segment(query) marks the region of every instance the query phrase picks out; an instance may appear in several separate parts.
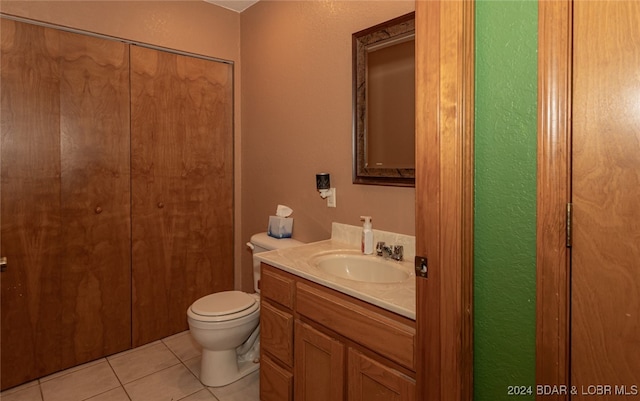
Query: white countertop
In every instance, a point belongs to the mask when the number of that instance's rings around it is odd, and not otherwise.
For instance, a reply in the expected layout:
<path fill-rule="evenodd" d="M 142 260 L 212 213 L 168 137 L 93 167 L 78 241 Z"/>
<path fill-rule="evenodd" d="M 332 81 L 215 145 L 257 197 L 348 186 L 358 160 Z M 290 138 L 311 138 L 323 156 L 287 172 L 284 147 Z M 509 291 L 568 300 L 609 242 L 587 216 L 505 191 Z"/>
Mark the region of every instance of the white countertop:
<path fill-rule="evenodd" d="M 408 272 L 410 277 L 406 280 L 398 283 L 372 283 L 356 281 L 341 278 L 322 271 L 308 262 L 314 255 L 321 252 L 336 251 L 346 251 L 351 252 L 360 250 L 356 246 L 333 239 L 329 239 L 295 247 L 259 253 L 255 255 L 259 260 L 282 270 L 354 297 L 411 319 L 415 321 L 415 278 L 413 265 L 412 261 L 395 262 L 399 268 Z M 374 259 L 379 256 L 369 256 Z"/>

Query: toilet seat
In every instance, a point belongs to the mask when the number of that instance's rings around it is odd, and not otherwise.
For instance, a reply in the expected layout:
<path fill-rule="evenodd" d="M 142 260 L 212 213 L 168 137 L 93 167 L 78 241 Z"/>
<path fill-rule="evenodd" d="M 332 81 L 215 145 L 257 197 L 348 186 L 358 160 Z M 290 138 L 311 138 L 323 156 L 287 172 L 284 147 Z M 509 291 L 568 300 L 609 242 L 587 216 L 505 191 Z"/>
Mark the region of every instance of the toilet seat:
<path fill-rule="evenodd" d="M 228 321 L 248 316 L 259 309 L 259 303 L 255 297 L 241 291 L 226 291 L 208 295 L 197 300 L 193 303 L 189 309 L 193 318 L 199 321 L 206 322 L 217 322 Z"/>

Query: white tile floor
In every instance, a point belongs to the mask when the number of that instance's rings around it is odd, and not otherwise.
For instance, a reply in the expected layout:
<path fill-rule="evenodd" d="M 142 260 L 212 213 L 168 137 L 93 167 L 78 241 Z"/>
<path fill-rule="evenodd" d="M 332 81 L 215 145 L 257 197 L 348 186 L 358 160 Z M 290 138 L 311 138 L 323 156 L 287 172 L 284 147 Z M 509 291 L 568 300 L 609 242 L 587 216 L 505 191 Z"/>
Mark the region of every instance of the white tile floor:
<path fill-rule="evenodd" d="M 200 349 L 187 331 L 153 343 L 63 371 L 0 393 L 0 400 L 6 401 L 179 401 L 259 401 L 259 372 L 255 372 L 239 381 L 224 387 L 217 388 L 207 387 L 201 384 L 198 379 L 200 367 Z"/>

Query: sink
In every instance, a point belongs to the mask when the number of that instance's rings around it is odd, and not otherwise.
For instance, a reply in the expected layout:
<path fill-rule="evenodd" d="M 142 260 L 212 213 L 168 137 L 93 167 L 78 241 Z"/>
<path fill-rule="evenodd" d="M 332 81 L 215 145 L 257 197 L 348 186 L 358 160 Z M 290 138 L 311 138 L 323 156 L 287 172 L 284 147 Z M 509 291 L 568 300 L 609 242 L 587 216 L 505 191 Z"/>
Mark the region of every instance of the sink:
<path fill-rule="evenodd" d="M 350 280 L 371 283 L 392 283 L 403 282 L 411 277 L 410 273 L 402 269 L 398 262 L 390 260 L 386 260 L 376 256 L 363 255 L 358 252 L 340 251 L 334 251 L 330 252 L 317 254 L 309 262 L 319 270 L 338 277 Z"/>

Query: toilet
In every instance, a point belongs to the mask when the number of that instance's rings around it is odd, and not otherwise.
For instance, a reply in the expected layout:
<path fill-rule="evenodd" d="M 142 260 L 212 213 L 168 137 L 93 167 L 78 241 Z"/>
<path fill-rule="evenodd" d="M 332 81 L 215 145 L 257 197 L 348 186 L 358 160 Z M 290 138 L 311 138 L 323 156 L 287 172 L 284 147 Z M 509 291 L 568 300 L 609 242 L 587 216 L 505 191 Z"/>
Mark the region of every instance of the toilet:
<path fill-rule="evenodd" d="M 302 242 L 292 239 L 278 239 L 270 237 L 265 233 L 259 233 L 252 236 L 247 246 L 253 250 L 253 276 L 255 295 L 239 291 L 224 291 L 205 296 L 195 301 L 186 312 L 191 335 L 202 347 L 200 380 L 205 386 L 218 387 L 229 384 L 259 369 L 259 327 L 260 305 L 259 293 L 260 263 L 255 257 L 256 253 L 302 245 Z"/>

